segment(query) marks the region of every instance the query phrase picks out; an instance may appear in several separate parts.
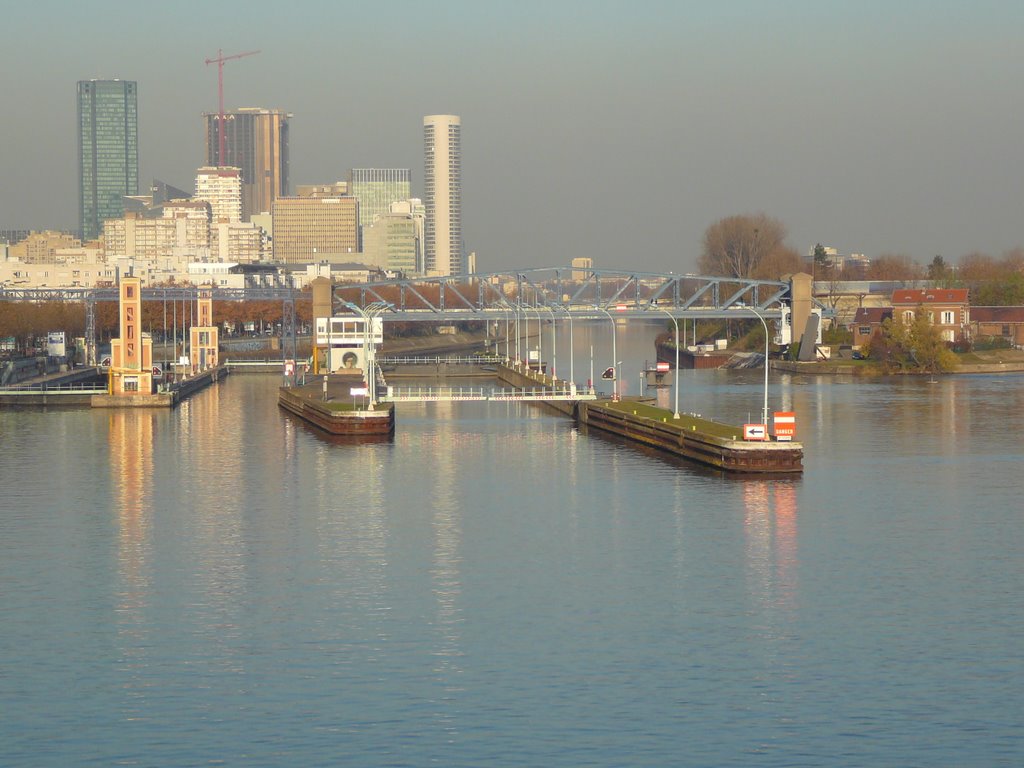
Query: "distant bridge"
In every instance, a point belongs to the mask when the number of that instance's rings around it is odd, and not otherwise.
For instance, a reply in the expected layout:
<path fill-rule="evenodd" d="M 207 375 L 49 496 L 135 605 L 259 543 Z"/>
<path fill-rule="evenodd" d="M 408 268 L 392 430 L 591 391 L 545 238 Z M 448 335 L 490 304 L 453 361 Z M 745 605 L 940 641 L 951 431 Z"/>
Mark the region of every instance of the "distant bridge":
<path fill-rule="evenodd" d="M 600 319 L 609 311 L 615 311 L 617 317 L 644 318 L 666 313 L 678 318 L 732 318 L 737 307 L 754 308 L 767 318 L 779 317 L 779 304 L 788 304 L 791 290 L 790 282 L 741 278 L 556 267 L 472 275 L 466 278 L 450 277 L 399 278 L 360 284 L 339 284 L 334 287 L 335 299 L 364 307 L 374 303 L 382 308 L 382 317 L 399 321 L 451 321 L 505 317 L 511 312 L 548 312 L 548 320 L 558 313 L 580 319 Z"/>
<path fill-rule="evenodd" d="M 384 320 L 406 322 L 448 322 L 507 319 L 521 316 L 526 320 L 599 320 L 603 318 L 647 319 L 668 315 L 678 320 L 736 317 L 736 310 L 753 310 L 766 319 L 779 319 L 782 307 L 792 300 L 790 282 L 702 275 L 552 267 L 460 276 L 399 278 L 363 283 L 342 283 L 333 287 L 335 305 L 342 312 L 345 302 L 361 308 L 373 305 Z M 0 288 L 0 301 L 67 301 L 84 303 L 86 313 L 85 336 L 95 349 L 95 303 L 118 300 L 117 287 L 96 288 Z M 212 287 L 214 301 L 281 301 L 285 358 L 295 358 L 295 301 L 310 294 L 287 287 L 251 287 L 236 289 Z M 195 301 L 202 286 L 151 286 L 143 289 L 143 301 Z M 813 298 L 812 305 L 828 317 L 833 312 Z"/>

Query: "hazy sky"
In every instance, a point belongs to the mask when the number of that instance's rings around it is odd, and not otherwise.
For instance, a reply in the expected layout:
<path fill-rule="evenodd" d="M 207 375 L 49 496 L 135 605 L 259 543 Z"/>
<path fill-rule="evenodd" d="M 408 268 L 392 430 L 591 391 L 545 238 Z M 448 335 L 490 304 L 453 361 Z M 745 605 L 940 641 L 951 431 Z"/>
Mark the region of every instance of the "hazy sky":
<path fill-rule="evenodd" d="M 204 159 L 201 112 L 217 110 L 216 68 L 203 63 L 217 52 L 263 51 L 225 66 L 226 106 L 280 107 L 295 114 L 291 124 L 292 185 L 344 179 L 350 167 L 410 167 L 416 194 L 422 191 L 422 115 L 458 113 L 463 125 L 463 226 L 467 249 L 478 251 L 479 270 L 567 264 L 575 256 L 592 256 L 598 266 L 655 271 L 692 271 L 706 226 L 728 214 L 764 212 L 785 222 L 791 245 L 804 253 L 817 242 L 870 256 L 903 252 L 923 263 L 940 253 L 950 262 L 975 249 L 995 255 L 1023 243 L 1024 119 L 1020 82 L 1024 67 L 1024 3 L 1008 0 L 683 2 L 519 0 L 515 2 L 264 2 L 53 2 L 5 2 L 0 77 L 5 108 L 0 125 L 0 228 L 78 228 L 74 85 L 79 79 L 119 77 L 138 81 L 142 187 L 155 177 L 189 190 Z"/>

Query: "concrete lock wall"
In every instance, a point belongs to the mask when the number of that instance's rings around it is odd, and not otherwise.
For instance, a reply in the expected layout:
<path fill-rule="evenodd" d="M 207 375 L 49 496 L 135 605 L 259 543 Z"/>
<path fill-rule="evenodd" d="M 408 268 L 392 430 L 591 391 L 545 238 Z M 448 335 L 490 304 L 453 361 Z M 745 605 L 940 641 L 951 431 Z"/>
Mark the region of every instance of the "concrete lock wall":
<path fill-rule="evenodd" d="M 813 279 L 811 275 L 806 273 L 797 273 L 790 276 L 792 338 L 793 344 L 802 339 L 812 307 L 812 299 Z"/>

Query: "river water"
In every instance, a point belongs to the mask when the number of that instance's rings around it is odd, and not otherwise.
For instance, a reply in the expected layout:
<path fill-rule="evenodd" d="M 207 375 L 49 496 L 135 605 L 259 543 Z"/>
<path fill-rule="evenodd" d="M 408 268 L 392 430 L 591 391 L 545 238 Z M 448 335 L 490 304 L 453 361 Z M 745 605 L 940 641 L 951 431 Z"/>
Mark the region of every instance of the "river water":
<path fill-rule="evenodd" d="M 0 410 L 0 766 L 428 766 L 992 766 L 1024 763 L 1024 450 L 1024 376 L 862 381 L 771 375 L 771 409 L 795 411 L 807 469 L 799 478 L 732 478 L 580 431 L 541 407 L 503 403 L 400 405 L 394 440 L 370 445 L 333 444 L 276 408 L 277 376 L 234 376 L 170 411 Z M 764 374 L 754 371 L 683 371 L 680 410 L 738 422 L 759 418 Z M 635 393 L 644 358 L 653 360 L 653 326 L 619 328 L 624 386 Z M 592 344 L 598 371 L 610 364 L 608 325 L 576 328 L 574 368 L 579 381 L 588 378 Z M 567 372 L 568 336 L 559 337 L 559 373 Z"/>

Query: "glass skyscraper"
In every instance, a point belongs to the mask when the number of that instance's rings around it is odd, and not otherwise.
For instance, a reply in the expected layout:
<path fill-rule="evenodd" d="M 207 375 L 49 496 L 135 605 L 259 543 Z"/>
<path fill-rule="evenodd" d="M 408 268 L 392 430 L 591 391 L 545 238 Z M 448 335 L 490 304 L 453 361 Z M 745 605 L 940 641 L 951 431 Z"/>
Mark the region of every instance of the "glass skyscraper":
<path fill-rule="evenodd" d="M 411 196 L 411 171 L 407 169 L 352 169 L 350 173 L 349 193 L 359 201 L 359 224 L 361 229 L 372 225 L 375 216 L 389 213 L 391 203 L 408 200 Z"/>
<path fill-rule="evenodd" d="M 138 157 L 137 82 L 121 80 L 88 80 L 77 82 L 77 97 L 79 168 L 79 222 L 83 241 L 94 239 L 102 233 L 104 220 L 122 217 L 124 212 L 124 195 L 138 195 Z"/>
<path fill-rule="evenodd" d="M 269 213 L 275 200 L 289 194 L 289 121 L 292 115 L 279 109 L 241 108 L 224 113 L 224 158 L 220 158 L 220 145 L 219 132 L 222 124 L 218 113 L 205 113 L 207 153 L 207 167 L 234 167 L 241 169 L 242 191 L 242 218 L 247 222 L 253 214 Z"/>

